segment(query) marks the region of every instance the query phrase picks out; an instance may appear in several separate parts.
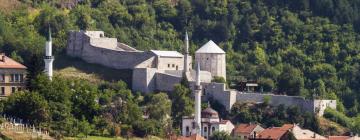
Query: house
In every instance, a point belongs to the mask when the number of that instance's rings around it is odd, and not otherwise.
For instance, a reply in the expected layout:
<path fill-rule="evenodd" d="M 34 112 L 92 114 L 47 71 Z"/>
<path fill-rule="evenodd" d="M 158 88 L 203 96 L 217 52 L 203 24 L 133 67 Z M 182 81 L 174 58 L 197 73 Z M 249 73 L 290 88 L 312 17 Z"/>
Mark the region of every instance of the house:
<path fill-rule="evenodd" d="M 294 124 L 294 127 L 291 128 L 290 131 L 295 138 L 297 140 L 327 140 L 327 138 L 316 133 L 307 129 L 303 129 L 298 126 L 299 125 Z"/>
<path fill-rule="evenodd" d="M 291 124 L 285 124 L 281 127 L 274 127 L 268 128 L 264 130 L 258 134 L 253 138 L 249 138 L 249 140 L 287 140 L 291 137 L 290 133 L 290 129 L 291 129 L 295 126 Z"/>
<path fill-rule="evenodd" d="M 240 124 L 235 127 L 233 131 L 233 136 L 241 139 L 246 140 L 250 138 L 254 138 L 256 134 L 260 134 L 259 133 L 265 129 L 263 128 L 258 124 L 254 124 L 250 123 L 248 124 Z"/>
<path fill-rule="evenodd" d="M 17 91 L 23 90 L 25 87 L 25 79 L 27 71 L 26 70 L 27 68 L 23 65 L 8 57 L 4 54 L 0 54 L 0 98 L 3 98 L 9 96 L 13 93 Z"/>

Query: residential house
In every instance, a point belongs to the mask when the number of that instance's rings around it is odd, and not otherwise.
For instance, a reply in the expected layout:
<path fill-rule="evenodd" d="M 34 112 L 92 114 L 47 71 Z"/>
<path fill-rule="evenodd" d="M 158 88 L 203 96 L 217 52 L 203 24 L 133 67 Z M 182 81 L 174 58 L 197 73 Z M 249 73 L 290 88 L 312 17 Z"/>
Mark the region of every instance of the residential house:
<path fill-rule="evenodd" d="M 9 96 L 13 93 L 24 89 L 26 85 L 25 82 L 26 72 L 27 74 L 26 68 L 25 66 L 6 56 L 2 53 L 1 55 L 0 53 L 0 98 L 3 98 Z"/>
<path fill-rule="evenodd" d="M 241 124 L 237 125 L 233 131 L 233 136 L 244 140 L 248 140 L 250 138 L 254 138 L 256 134 L 258 134 L 265 129 L 263 128 L 258 124 L 254 124 L 250 123 L 248 124 Z"/>

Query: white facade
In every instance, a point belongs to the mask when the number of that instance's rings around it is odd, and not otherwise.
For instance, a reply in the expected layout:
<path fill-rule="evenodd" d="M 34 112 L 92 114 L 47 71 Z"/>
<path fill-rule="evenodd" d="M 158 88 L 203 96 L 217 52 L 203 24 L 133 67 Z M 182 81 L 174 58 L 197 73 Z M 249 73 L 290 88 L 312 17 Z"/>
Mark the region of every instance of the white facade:
<path fill-rule="evenodd" d="M 209 107 L 208 107 L 201 112 L 201 136 L 202 136 L 206 139 L 207 139 L 212 136 L 213 133 L 216 132 L 221 131 L 231 134 L 232 130 L 234 129 L 234 125 L 228 120 L 220 120 L 220 119 L 217 112 Z M 193 134 L 197 133 L 195 125 L 196 123 L 194 117 L 188 117 L 184 116 L 182 122 L 182 136 L 190 136 Z"/>
<path fill-rule="evenodd" d="M 199 49 L 195 52 L 195 62 L 200 64 L 201 70 L 207 71 L 211 72 L 212 76 L 216 76 L 223 77 L 225 80 L 226 78 L 226 59 L 225 52 L 218 46 L 212 41 L 210 40 L 209 42 L 204 45 Z"/>

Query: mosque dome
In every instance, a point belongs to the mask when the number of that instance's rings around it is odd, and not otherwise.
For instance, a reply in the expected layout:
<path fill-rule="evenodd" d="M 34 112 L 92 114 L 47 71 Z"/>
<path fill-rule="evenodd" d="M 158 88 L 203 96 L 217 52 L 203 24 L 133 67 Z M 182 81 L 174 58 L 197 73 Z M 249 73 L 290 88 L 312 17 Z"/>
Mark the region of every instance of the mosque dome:
<path fill-rule="evenodd" d="M 201 114 L 202 116 L 202 118 L 207 118 L 212 117 L 210 118 L 219 117 L 218 112 L 210 107 L 205 108 L 207 109 L 202 110 Z"/>

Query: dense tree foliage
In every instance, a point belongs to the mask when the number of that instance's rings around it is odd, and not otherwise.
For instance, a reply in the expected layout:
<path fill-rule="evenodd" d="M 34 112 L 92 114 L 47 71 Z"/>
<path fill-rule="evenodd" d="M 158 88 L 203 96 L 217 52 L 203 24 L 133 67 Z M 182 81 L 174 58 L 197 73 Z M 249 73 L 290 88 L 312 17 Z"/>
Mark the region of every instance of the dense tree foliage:
<path fill-rule="evenodd" d="M 160 94 L 153 97 L 147 97 L 143 100 L 138 96 L 119 84 L 95 87 L 85 82 L 61 80 L 57 83 L 47 81 L 43 78 L 35 79 L 42 70 L 42 65 L 43 48 L 48 27 L 52 27 L 54 46 L 54 52 L 59 56 L 64 55 L 68 30 L 105 30 L 106 36 L 115 37 L 120 41 L 141 50 L 159 49 L 183 51 L 183 34 L 188 30 L 191 40 L 191 54 L 204 43 L 211 39 L 227 52 L 227 81 L 230 86 L 235 84 L 242 80 L 257 80 L 264 92 L 274 92 L 279 94 L 298 95 L 308 98 L 328 98 L 337 100 L 339 112 L 354 118 L 359 116 L 360 108 L 360 63 L 360 40 L 360 17 L 360 0 L 298 0 L 294 1 L 274 0 L 269 1 L 263 0 L 139 0 L 95 0 L 69 1 L 75 5 L 65 6 L 62 0 L 19 0 L 23 4 L 15 10 L 0 12 L 0 50 L 15 59 L 25 64 L 29 69 L 29 89 L 36 94 L 31 96 L 21 94 L 10 98 L 18 98 L 22 100 L 33 98 L 39 101 L 45 100 L 49 111 L 43 122 L 53 121 L 49 127 L 54 130 L 60 130 L 67 129 L 67 131 L 55 131 L 62 135 L 76 135 L 81 132 L 86 136 L 88 128 L 86 123 L 82 123 L 83 128 L 72 127 L 84 120 L 95 124 L 96 134 L 126 134 L 133 131 L 133 127 L 144 128 L 137 134 L 165 132 L 157 130 L 161 127 L 152 120 L 165 117 L 152 114 L 150 120 L 142 120 L 140 105 L 156 109 L 174 117 L 174 124 L 178 125 L 180 117 L 192 111 L 189 107 L 192 103 L 188 101 L 188 90 L 184 87 L 177 87 L 174 92 L 180 95 L 170 94 L 168 98 Z M 180 106 L 165 102 L 166 106 L 158 108 L 150 102 L 155 102 L 160 99 L 170 100 L 185 106 L 183 110 Z M 254 116 L 248 115 L 251 111 L 241 110 L 243 117 L 238 120 L 263 120 Z M 4 111 L 9 112 L 19 103 L 14 100 L 8 100 L 13 102 L 5 103 Z M 284 109 L 288 117 L 299 112 Z M 284 122 L 303 121 L 295 116 Z M 274 123 L 283 123 L 282 118 L 272 119 Z M 23 114 L 12 114 L 25 119 Z M 284 115 L 279 107 L 279 116 Z M 42 109 L 35 106 L 33 109 Z"/>

